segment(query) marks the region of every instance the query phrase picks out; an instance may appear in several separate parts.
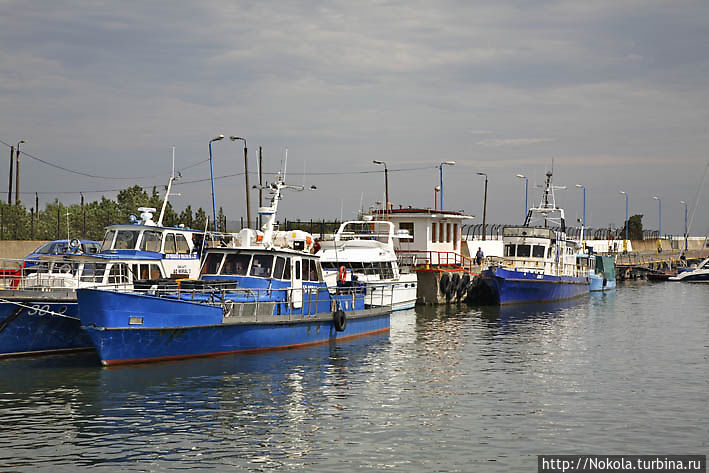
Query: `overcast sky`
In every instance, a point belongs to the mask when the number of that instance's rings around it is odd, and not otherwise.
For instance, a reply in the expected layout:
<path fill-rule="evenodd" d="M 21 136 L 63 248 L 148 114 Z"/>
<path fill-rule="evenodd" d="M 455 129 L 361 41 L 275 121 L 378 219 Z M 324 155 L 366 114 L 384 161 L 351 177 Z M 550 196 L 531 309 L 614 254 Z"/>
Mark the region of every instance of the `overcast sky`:
<path fill-rule="evenodd" d="M 0 140 L 13 144 L 24 138 L 23 150 L 48 162 L 93 175 L 142 179 L 99 179 L 68 173 L 24 157 L 21 166 L 21 192 L 40 193 L 40 201 L 78 202 L 80 189 L 92 200 L 133 184 L 166 184 L 174 144 L 178 169 L 208 159 L 208 140 L 218 133 L 247 137 L 252 171 L 259 146 L 264 146 L 264 171 L 278 171 L 287 146 L 289 183 L 318 186 L 318 191 L 289 194 L 281 206 L 283 217 L 315 218 L 353 217 L 362 202 L 365 208 L 384 197 L 384 177 L 373 158 L 388 163 L 390 200 L 396 205 L 432 207 L 441 161 L 455 160 L 457 165 L 444 168 L 444 207 L 482 217 L 483 179 L 476 171 L 489 174 L 487 222 L 520 223 L 524 210 L 524 181 L 514 175 L 529 175 L 530 199 L 537 200 L 544 173 L 554 159 L 555 183 L 569 188 L 556 194 L 570 221 L 582 215 L 582 192 L 575 184 L 587 186 L 587 222 L 592 227 L 623 224 L 626 203 L 619 190 L 628 191 L 631 214 L 642 213 L 645 228 L 658 228 L 658 196 L 662 199 L 663 233 L 683 233 L 683 200 L 690 200 L 690 214 L 709 155 L 709 1 L 570 0 L 558 1 L 267 1 L 82 1 L 0 0 Z M 216 199 L 231 220 L 245 214 L 243 175 L 216 181 Z M 243 143 L 224 140 L 213 145 L 215 176 L 243 172 Z M 178 186 L 173 205 L 211 208 L 209 181 Z M 702 235 L 709 229 L 709 192 L 702 193 L 692 233 Z M 210 177 L 207 162 L 183 171 L 183 182 Z M 7 178 L 0 178 L 0 197 L 6 198 Z M 32 206 L 33 194 L 20 197 Z"/>

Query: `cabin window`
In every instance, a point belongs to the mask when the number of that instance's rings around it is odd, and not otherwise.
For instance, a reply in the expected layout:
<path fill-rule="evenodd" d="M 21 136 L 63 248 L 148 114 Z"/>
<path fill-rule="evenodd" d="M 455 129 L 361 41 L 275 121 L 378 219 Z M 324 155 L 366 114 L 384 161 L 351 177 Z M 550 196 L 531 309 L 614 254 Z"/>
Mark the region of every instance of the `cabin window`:
<path fill-rule="evenodd" d="M 452 241 L 451 230 L 451 225 L 450 223 L 446 223 L 446 237 L 445 241 L 447 242 L 451 242 Z"/>
<path fill-rule="evenodd" d="M 217 274 L 223 258 L 224 254 L 222 253 L 209 253 L 202 267 L 201 274 L 210 274 L 215 275 Z"/>
<path fill-rule="evenodd" d="M 288 280 L 292 279 L 291 278 L 291 260 L 290 258 L 286 258 L 285 266 L 283 275 L 283 279 Z"/>
<path fill-rule="evenodd" d="M 163 253 L 168 254 L 173 254 L 177 253 L 177 250 L 175 240 L 175 234 L 173 233 L 166 233 L 165 236 L 164 250 Z"/>
<path fill-rule="evenodd" d="M 432 231 L 432 242 L 436 243 L 437 241 L 437 225 L 436 223 L 432 223 L 431 227 Z"/>
<path fill-rule="evenodd" d="M 137 265 L 137 264 L 132 266 L 133 278 L 135 280 L 137 279 L 142 280 L 153 279 L 157 279 L 161 278 L 161 272 L 159 266 L 156 264 L 143 264 Z"/>
<path fill-rule="evenodd" d="M 136 245 L 139 234 L 139 231 L 133 231 L 119 230 L 116 235 L 114 249 L 133 250 L 136 248 Z"/>
<path fill-rule="evenodd" d="M 318 276 L 317 272 L 316 263 L 314 260 L 307 259 L 303 259 L 303 281 L 318 281 Z"/>
<path fill-rule="evenodd" d="M 142 251 L 160 252 L 161 235 L 159 232 L 149 231 L 144 231 L 140 248 Z"/>
<path fill-rule="evenodd" d="M 219 274 L 228 275 L 236 275 L 243 276 L 247 274 L 248 269 L 251 258 L 251 254 L 238 253 L 236 254 L 227 254 L 222 268 Z"/>
<path fill-rule="evenodd" d="M 504 253 L 505 257 L 514 257 L 516 256 L 515 249 L 515 245 L 511 244 L 506 244 L 508 245 L 505 245 Z"/>
<path fill-rule="evenodd" d="M 452 234 L 453 240 L 453 249 L 456 250 L 457 250 L 458 238 L 458 224 L 456 223 L 457 224 L 453 224 L 453 230 Z"/>
<path fill-rule="evenodd" d="M 185 237 L 181 234 L 176 234 L 176 238 L 177 252 L 179 254 L 188 254 L 190 253 L 190 249 L 187 241 Z"/>
<path fill-rule="evenodd" d="M 276 262 L 274 268 L 274 272 L 273 277 L 277 279 L 285 279 L 283 278 L 283 274 L 285 267 L 285 258 L 279 256 L 279 257 L 276 258 Z"/>
<path fill-rule="evenodd" d="M 414 242 L 414 223 L 412 222 L 401 222 L 399 225 L 399 229 L 407 231 L 411 238 L 410 239 L 406 239 L 405 241 L 410 242 Z"/>
<path fill-rule="evenodd" d="M 529 257 L 531 253 L 531 246 L 529 245 L 517 245 L 517 256 L 520 257 Z"/>
<path fill-rule="evenodd" d="M 121 264 L 113 264 L 109 272 L 108 279 L 108 284 L 124 284 L 129 282 L 128 274 L 129 272 L 127 264 L 119 263 Z"/>
<path fill-rule="evenodd" d="M 83 269 L 81 277 L 81 282 L 89 282 L 98 284 L 102 283 L 106 267 L 106 263 L 85 263 Z"/>
<path fill-rule="evenodd" d="M 109 230 L 106 234 L 102 243 L 101 247 L 102 251 L 111 249 L 111 248 L 113 241 L 116 232 L 113 230 Z"/>
<path fill-rule="evenodd" d="M 267 278 L 271 276 L 271 272 L 273 263 L 273 255 L 267 255 L 263 254 L 261 255 L 257 254 L 253 256 L 253 260 L 250 273 L 251 276 L 263 277 Z"/>
<path fill-rule="evenodd" d="M 72 264 L 64 262 L 53 262 L 50 273 L 61 274 L 68 274 L 75 275 L 79 265 L 77 262 Z"/>
<path fill-rule="evenodd" d="M 445 224 L 441 222 L 440 224 L 439 222 L 439 237 L 438 241 L 440 242 L 444 242 L 445 241 L 444 236 L 444 230 Z"/>
<path fill-rule="evenodd" d="M 536 258 L 544 258 L 545 251 L 545 247 L 542 245 L 534 245 L 532 251 L 532 256 Z"/>
<path fill-rule="evenodd" d="M 298 280 L 301 279 L 301 265 L 300 261 L 295 261 L 294 275 L 294 279 Z"/>
<path fill-rule="evenodd" d="M 381 279 L 389 279 L 393 278 L 393 270 L 391 262 L 382 262 L 381 265 L 381 270 L 380 275 Z"/>

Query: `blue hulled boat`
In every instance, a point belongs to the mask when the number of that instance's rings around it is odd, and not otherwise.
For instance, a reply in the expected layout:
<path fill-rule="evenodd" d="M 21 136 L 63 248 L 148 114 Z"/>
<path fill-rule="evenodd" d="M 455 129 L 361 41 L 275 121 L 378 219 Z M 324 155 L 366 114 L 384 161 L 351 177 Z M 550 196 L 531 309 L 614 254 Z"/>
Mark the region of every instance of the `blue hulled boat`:
<path fill-rule="evenodd" d="M 120 291 L 81 289 L 77 291 L 81 323 L 94 344 L 104 365 L 141 362 L 286 348 L 315 344 L 387 331 L 391 307 L 374 304 L 364 285 L 354 282 L 328 287 L 324 280 L 319 258 L 312 253 L 313 237 L 303 231 L 281 232 L 275 230 L 275 216 L 282 189 L 292 187 L 284 184 L 279 175 L 275 183 L 269 186 L 272 192 L 271 206 L 258 209 L 265 221 L 261 232 L 245 228 L 229 244 L 216 248 L 207 247 L 199 281 L 181 281 L 178 287 L 163 287 L 159 284 L 148 285 L 144 291 Z"/>
<path fill-rule="evenodd" d="M 552 302 L 581 296 L 589 293 L 590 281 L 588 275 L 588 267 L 577 259 L 579 244 L 566 238 L 564 212 L 555 205 L 552 181 L 552 172 L 547 172 L 545 191 L 540 205 L 529 210 L 524 225 L 519 227 L 507 227 L 503 230 L 504 258 L 490 258 L 490 267 L 481 273 L 481 278 L 488 288 L 492 301 L 501 305 L 534 302 Z"/>
<path fill-rule="evenodd" d="M 200 265 L 199 247 L 204 233 L 181 228 L 164 227 L 152 221 L 152 209 L 144 208 L 142 215 L 143 219 L 135 224 L 113 225 L 108 227 L 100 252 L 91 256 L 77 253 L 42 257 L 40 264 L 29 267 L 19 279 L 17 287 L 0 290 L 0 357 L 93 349 L 93 345 L 85 332 L 81 330 L 76 295 L 76 290 L 83 287 L 107 287 L 123 290 L 131 289 L 137 281 L 198 277 Z M 72 246 L 76 247 L 77 240 L 72 240 Z"/>

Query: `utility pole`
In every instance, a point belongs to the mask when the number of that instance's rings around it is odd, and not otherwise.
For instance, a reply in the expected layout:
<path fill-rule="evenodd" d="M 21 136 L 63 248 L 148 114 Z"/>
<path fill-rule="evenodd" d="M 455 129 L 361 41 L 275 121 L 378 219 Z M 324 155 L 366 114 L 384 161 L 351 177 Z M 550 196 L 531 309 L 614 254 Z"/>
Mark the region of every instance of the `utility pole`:
<path fill-rule="evenodd" d="M 16 175 L 15 192 L 15 204 L 19 204 L 20 180 L 20 145 L 26 141 L 21 139 L 17 144 L 16 149 L 16 160 L 15 167 L 16 167 L 15 171 Z"/>
<path fill-rule="evenodd" d="M 8 205 L 12 204 L 13 177 L 14 165 L 14 146 L 11 146 L 10 149 L 9 173 L 9 177 L 8 198 Z"/>

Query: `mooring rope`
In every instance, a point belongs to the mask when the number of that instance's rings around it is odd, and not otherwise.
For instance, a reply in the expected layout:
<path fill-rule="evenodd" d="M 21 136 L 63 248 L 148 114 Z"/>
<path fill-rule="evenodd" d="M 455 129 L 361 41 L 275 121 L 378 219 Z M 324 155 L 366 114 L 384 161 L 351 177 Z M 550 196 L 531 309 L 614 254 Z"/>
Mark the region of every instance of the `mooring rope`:
<path fill-rule="evenodd" d="M 36 310 L 38 314 L 47 314 L 67 318 L 74 320 L 80 320 L 80 318 L 49 310 L 50 309 L 44 309 L 37 305 L 32 305 L 32 306 L 13 301 L 0 298 L 0 303 L 7 303 L 11 304 L 16 305 L 23 308 L 28 309 Z"/>

